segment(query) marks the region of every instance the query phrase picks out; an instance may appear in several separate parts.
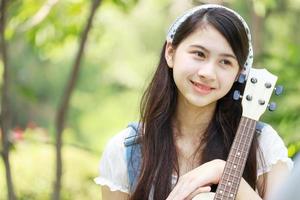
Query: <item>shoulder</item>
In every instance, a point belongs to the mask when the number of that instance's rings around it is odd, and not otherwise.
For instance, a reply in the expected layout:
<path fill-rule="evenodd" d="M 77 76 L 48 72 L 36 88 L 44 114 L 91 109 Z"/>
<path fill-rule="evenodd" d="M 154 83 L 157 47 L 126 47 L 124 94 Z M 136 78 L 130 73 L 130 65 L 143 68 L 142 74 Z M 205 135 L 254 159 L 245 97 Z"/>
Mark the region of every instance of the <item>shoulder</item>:
<path fill-rule="evenodd" d="M 263 125 L 261 131 L 258 135 L 258 140 L 259 148 L 261 148 L 264 152 L 268 151 L 281 150 L 279 149 L 275 149 L 280 147 L 281 148 L 286 149 L 284 142 L 280 136 L 274 128 L 270 125 L 266 123 L 262 123 Z M 277 153 L 279 153 L 278 151 Z M 280 153 L 282 153 L 281 151 Z"/>
<path fill-rule="evenodd" d="M 261 131 L 258 135 L 258 140 L 260 147 L 264 147 L 269 144 L 274 143 L 280 143 L 284 145 L 283 142 L 283 141 L 275 129 L 270 125 L 266 123 L 260 122 L 259 122 L 261 125 Z"/>
<path fill-rule="evenodd" d="M 124 129 L 117 134 L 112 137 L 108 142 L 107 144 L 104 152 L 108 152 L 112 151 L 113 152 L 117 150 L 124 150 L 125 147 L 124 144 L 125 139 L 129 136 L 131 132 L 131 128 L 130 127 L 126 127 L 128 128 Z"/>
<path fill-rule="evenodd" d="M 261 131 L 258 136 L 258 160 L 258 175 L 265 173 L 270 171 L 272 166 L 276 164 L 279 161 L 286 163 L 286 164 L 290 170 L 293 166 L 292 160 L 288 157 L 288 152 L 283 140 L 282 139 L 275 129 L 270 125 L 265 123 L 261 123 L 263 124 Z"/>
<path fill-rule="evenodd" d="M 127 168 L 126 164 L 125 149 L 124 142 L 131 132 L 131 128 L 126 128 L 111 138 L 108 142 L 102 155 L 99 165 L 99 172 L 100 174 L 95 180 L 96 183 L 103 186 L 108 186 L 111 191 L 119 191 L 127 193 L 129 192 L 128 183 Z"/>
<path fill-rule="evenodd" d="M 118 161 L 119 158 L 120 159 L 124 160 L 124 156 L 125 148 L 124 143 L 125 139 L 129 136 L 131 130 L 130 128 L 126 128 L 115 135 L 108 141 L 104 150 L 102 154 L 102 158 L 101 161 L 105 162 L 106 160 L 104 159 L 108 159 L 111 161 Z M 114 158 L 118 158 L 118 159 L 114 159 Z"/>

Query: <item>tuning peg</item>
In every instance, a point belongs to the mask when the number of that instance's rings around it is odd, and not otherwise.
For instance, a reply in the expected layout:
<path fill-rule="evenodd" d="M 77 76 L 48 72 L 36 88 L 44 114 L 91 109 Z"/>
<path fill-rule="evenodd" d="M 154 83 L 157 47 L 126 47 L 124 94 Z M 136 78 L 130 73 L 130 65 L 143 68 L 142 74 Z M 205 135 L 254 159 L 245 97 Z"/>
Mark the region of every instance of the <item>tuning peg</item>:
<path fill-rule="evenodd" d="M 233 96 L 234 101 L 235 100 L 239 100 L 242 96 L 241 97 L 240 92 L 241 91 L 235 90 Z"/>
<path fill-rule="evenodd" d="M 277 106 L 275 102 L 271 102 L 268 106 L 269 111 L 275 111 Z"/>
<path fill-rule="evenodd" d="M 283 92 L 283 86 L 281 85 L 279 85 L 275 87 L 275 94 L 278 96 L 282 94 Z"/>
<path fill-rule="evenodd" d="M 243 84 L 244 83 L 246 79 L 246 75 L 244 74 L 240 74 L 238 80 L 239 83 Z"/>

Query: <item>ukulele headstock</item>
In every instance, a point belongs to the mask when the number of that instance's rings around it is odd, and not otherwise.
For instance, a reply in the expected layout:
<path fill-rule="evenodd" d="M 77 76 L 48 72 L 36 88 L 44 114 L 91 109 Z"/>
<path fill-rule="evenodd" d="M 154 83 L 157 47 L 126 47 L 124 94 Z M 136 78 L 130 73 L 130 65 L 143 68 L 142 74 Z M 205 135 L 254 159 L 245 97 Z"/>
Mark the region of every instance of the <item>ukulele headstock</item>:
<path fill-rule="evenodd" d="M 270 103 L 269 105 L 269 101 L 274 90 L 277 79 L 277 77 L 265 69 L 256 69 L 252 68 L 249 73 L 244 92 L 242 98 L 242 102 L 243 112 L 242 116 L 258 121 L 260 117 L 265 111 L 267 107 L 272 111 L 276 109 L 276 103 Z M 278 86 L 275 91 L 276 95 L 280 95 L 283 89 L 282 86 Z M 242 96 L 236 91 L 234 94 L 234 99 L 238 99 Z"/>

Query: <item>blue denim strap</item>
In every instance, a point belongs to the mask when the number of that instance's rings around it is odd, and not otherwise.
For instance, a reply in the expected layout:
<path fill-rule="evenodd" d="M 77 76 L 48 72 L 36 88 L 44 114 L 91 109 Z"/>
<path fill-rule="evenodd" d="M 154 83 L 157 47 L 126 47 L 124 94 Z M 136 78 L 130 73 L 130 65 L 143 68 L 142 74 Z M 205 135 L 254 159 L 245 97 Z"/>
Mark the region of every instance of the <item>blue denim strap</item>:
<path fill-rule="evenodd" d="M 140 172 L 141 158 L 140 138 L 139 131 L 139 123 L 135 122 L 128 125 L 129 129 L 130 127 L 130 131 L 129 136 L 125 138 L 124 143 L 126 155 L 127 169 L 129 182 L 129 186 L 130 192 L 134 192 Z M 257 134 L 260 134 L 262 130 L 265 125 L 263 122 L 258 121 L 256 126 L 256 130 Z"/>
<path fill-rule="evenodd" d="M 260 121 L 257 121 L 256 126 L 256 132 L 257 134 L 261 134 L 262 130 L 266 124 Z"/>
<path fill-rule="evenodd" d="M 130 192 L 133 192 L 136 186 L 138 177 L 139 177 L 140 172 L 141 156 L 141 151 L 139 141 L 140 138 L 138 128 L 139 130 L 139 123 L 131 123 L 127 126 L 131 129 L 130 130 L 129 136 L 125 138 L 124 143 L 126 151 L 126 158 L 128 175 Z"/>

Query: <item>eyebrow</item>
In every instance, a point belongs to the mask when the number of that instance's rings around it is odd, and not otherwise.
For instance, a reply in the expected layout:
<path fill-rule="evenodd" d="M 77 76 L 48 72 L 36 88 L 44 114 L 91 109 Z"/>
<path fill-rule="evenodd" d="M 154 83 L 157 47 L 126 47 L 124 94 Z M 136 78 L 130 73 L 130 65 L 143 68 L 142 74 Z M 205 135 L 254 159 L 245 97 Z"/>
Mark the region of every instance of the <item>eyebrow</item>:
<path fill-rule="evenodd" d="M 232 54 L 223 53 L 219 55 L 221 56 L 230 57 L 236 60 L 237 60 L 236 56 L 235 56 Z M 194 47 L 199 48 L 205 51 L 205 52 L 209 52 L 209 50 L 204 47 L 200 45 L 191 45 L 191 47 Z"/>

